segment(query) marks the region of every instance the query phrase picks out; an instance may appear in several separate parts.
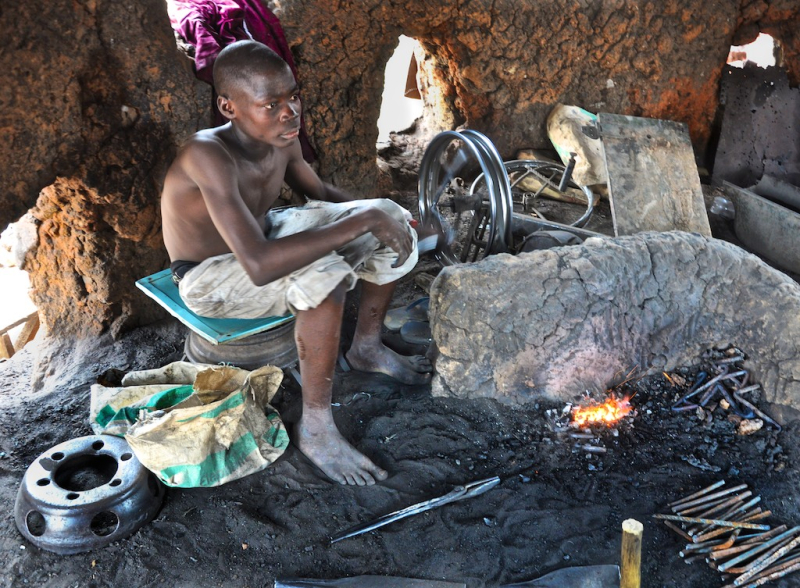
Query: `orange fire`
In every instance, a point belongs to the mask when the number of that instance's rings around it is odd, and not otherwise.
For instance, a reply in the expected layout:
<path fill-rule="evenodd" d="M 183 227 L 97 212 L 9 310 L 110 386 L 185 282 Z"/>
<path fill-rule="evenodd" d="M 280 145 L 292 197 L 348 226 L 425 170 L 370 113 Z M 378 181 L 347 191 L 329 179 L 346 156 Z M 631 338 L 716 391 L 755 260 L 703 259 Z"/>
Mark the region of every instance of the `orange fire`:
<path fill-rule="evenodd" d="M 573 418 L 571 425 L 578 427 L 583 427 L 595 424 L 604 424 L 610 426 L 614 424 L 629 413 L 632 409 L 628 397 L 620 399 L 613 397 L 602 404 L 596 404 L 592 406 L 582 407 L 573 409 Z"/>

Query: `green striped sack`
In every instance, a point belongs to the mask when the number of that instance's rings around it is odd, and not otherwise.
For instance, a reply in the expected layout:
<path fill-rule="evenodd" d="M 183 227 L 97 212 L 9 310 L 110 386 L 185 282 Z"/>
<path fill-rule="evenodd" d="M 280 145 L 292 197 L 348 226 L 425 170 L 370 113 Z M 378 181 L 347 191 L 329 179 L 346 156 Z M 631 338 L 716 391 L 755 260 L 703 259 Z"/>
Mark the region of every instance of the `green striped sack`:
<path fill-rule="evenodd" d="M 288 434 L 277 411 L 269 403 L 279 386 L 283 376 L 282 370 L 273 366 L 266 366 L 251 372 L 228 366 L 210 366 L 176 362 L 165 367 L 128 374 L 118 388 L 93 385 L 90 418 L 94 432 L 124 436 L 141 463 L 156 474 L 166 485 L 176 487 L 206 487 L 217 486 L 263 469 L 276 460 L 288 446 Z"/>

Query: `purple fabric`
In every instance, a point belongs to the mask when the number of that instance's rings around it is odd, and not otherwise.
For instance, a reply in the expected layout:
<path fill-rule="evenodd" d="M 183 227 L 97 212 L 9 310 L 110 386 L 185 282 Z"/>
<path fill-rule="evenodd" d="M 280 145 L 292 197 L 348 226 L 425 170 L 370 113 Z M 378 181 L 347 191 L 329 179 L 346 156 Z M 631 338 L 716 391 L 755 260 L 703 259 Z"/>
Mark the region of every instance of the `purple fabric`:
<path fill-rule="evenodd" d="M 213 85 L 213 65 L 219 52 L 227 45 L 239 40 L 252 39 L 263 43 L 278 53 L 289 65 L 297 80 L 297 73 L 291 52 L 278 18 L 259 0 L 167 0 L 168 11 L 173 30 L 187 43 L 194 47 L 194 70 L 197 78 Z M 300 140 L 304 158 L 311 163 L 316 156 L 307 136 L 302 118 Z M 212 108 L 214 127 L 228 122 L 216 108 L 216 92 L 212 96 Z"/>

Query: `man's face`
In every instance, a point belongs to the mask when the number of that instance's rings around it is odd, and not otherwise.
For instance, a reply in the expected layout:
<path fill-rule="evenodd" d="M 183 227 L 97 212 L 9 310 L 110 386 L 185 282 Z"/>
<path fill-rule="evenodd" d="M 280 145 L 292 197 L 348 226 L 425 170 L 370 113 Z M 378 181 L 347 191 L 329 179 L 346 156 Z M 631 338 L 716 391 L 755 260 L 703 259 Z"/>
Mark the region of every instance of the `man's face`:
<path fill-rule="evenodd" d="M 233 107 L 234 115 L 233 120 L 238 128 L 253 139 L 278 147 L 288 147 L 298 138 L 300 127 L 300 116 L 302 109 L 299 93 L 299 89 L 291 71 L 288 66 L 277 71 L 265 71 L 254 75 L 231 93 L 229 101 Z"/>

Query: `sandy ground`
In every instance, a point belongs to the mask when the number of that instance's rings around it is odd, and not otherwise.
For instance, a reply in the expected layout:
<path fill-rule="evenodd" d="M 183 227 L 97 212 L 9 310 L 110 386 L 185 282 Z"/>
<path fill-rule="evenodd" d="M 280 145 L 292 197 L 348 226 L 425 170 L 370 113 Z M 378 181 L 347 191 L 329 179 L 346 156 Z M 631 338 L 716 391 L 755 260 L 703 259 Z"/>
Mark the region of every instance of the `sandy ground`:
<path fill-rule="evenodd" d="M 432 397 L 428 387 L 404 387 L 385 377 L 355 373 L 336 373 L 334 414 L 343 432 L 356 446 L 390 472 L 389 480 L 368 488 L 343 487 L 330 482 L 293 448 L 267 470 L 215 489 L 169 490 L 156 518 L 130 537 L 87 553 L 62 557 L 40 549 L 23 540 L 13 520 L 15 498 L 25 469 L 39 455 L 61 441 L 88 434 L 89 386 L 108 368 L 130 371 L 161 366 L 182 356 L 183 330 L 171 322 L 129 332 L 119 340 L 68 341 L 54 348 L 38 340 L 0 367 L 0 586 L 85 587 L 269 587 L 276 577 L 336 578 L 367 574 L 465 582 L 470 588 L 530 580 L 566 566 L 619 564 L 622 521 L 632 517 L 644 523 L 643 586 L 673 588 L 723 586 L 721 576 L 703 564 L 685 565 L 678 553 L 684 543 L 651 517 L 671 501 L 721 479 L 748 484 L 773 512 L 774 521 L 798 524 L 797 422 L 787 413 L 788 424 L 780 434 L 767 428 L 749 437 L 738 436 L 724 419 L 710 422 L 668 410 L 675 393 L 657 382 L 644 382 L 633 401 L 637 414 L 616 432 L 596 433 L 609 450 L 602 456 L 575 450 L 573 440 L 554 431 L 546 410 L 564 408 L 543 403 L 507 407 L 489 399 L 469 401 Z M 486 494 L 398 522 L 377 531 L 329 545 L 330 537 L 354 524 L 450 491 L 455 485 L 500 475 L 501 484 Z M 288 424 L 299 417 L 298 387 L 288 378 L 274 403 Z M 423 294 L 410 279 L 398 293 L 398 303 L 406 303 Z M 783 588 L 800 585 L 796 577 L 772 583 Z M 355 300 L 347 303 L 350 318 Z"/>

